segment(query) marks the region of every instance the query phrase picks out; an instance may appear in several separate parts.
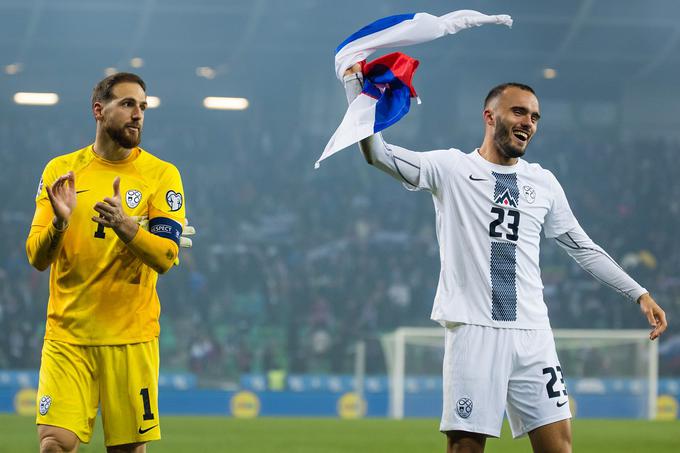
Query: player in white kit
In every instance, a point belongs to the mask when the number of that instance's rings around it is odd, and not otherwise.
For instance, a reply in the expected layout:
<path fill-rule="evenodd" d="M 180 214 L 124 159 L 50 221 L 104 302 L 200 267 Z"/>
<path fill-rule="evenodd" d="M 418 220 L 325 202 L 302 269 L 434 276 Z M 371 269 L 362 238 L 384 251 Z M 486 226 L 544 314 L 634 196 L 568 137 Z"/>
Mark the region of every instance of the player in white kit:
<path fill-rule="evenodd" d="M 480 148 L 468 153 L 453 149 L 417 153 L 384 142 L 380 133 L 361 141 L 360 147 L 368 163 L 390 174 L 411 190 L 425 189 L 431 192 L 436 211 L 436 229 L 440 250 L 441 270 L 431 318 L 446 328 L 445 340 L 443 413 L 440 428 L 448 436 L 447 452 L 483 452 L 487 436 L 499 437 L 505 410 L 508 415 L 513 436 L 529 435 L 533 449 L 538 452 L 571 452 L 571 433 L 568 397 L 543 297 L 539 263 L 540 233 L 555 240 L 590 274 L 638 304 L 652 327 L 650 340 L 657 338 L 667 327 L 665 314 L 645 289 L 625 273 L 614 260 L 588 237 L 573 215 L 562 187 L 551 172 L 521 158 L 536 130 L 540 117 L 538 101 L 532 89 L 526 85 L 512 83 L 501 85 L 491 90 L 484 103 L 485 136 Z M 350 103 L 362 90 L 360 65 L 355 65 L 345 74 L 345 90 Z"/>

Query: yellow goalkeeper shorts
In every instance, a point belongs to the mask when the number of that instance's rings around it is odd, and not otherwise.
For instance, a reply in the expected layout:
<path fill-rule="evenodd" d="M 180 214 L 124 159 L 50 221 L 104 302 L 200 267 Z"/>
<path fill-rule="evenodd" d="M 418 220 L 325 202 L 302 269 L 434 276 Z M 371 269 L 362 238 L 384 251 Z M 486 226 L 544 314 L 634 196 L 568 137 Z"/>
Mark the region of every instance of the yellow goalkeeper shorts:
<path fill-rule="evenodd" d="M 49 425 L 64 428 L 76 434 L 83 444 L 90 442 L 98 407 L 101 411 L 106 447 L 161 439 L 158 409 L 158 397 L 159 349 L 157 339 L 148 342 L 126 345 L 102 346 L 83 346 L 45 339 L 42 352 L 37 399 L 37 411 L 36 424 Z"/>

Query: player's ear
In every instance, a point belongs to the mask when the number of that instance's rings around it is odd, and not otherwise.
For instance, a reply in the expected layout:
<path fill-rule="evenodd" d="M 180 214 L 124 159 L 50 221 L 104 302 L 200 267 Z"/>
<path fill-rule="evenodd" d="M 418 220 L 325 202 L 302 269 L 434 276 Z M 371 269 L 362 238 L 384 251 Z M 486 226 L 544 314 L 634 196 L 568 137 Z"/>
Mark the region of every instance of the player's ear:
<path fill-rule="evenodd" d="M 484 109 L 483 114 L 484 123 L 488 126 L 493 126 L 495 122 L 494 118 L 494 114 L 492 110 L 487 108 L 488 109 Z"/>
<path fill-rule="evenodd" d="M 102 111 L 103 107 L 102 103 L 99 102 L 95 102 L 92 107 L 93 115 L 95 119 L 95 120 L 100 121 L 104 118 L 103 117 Z"/>

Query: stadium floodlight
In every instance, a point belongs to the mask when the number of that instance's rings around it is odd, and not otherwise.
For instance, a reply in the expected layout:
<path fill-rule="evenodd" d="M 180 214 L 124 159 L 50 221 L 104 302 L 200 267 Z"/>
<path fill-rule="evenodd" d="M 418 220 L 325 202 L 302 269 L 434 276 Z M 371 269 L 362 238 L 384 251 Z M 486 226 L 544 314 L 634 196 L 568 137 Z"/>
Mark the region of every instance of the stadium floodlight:
<path fill-rule="evenodd" d="M 551 68 L 544 68 L 543 71 L 543 77 L 546 79 L 553 79 L 557 77 L 557 72 L 555 69 Z"/>
<path fill-rule="evenodd" d="M 196 68 L 196 75 L 207 79 L 214 79 L 216 75 L 216 71 L 212 68 L 211 67 L 203 66 L 204 67 L 200 67 Z"/>
<path fill-rule="evenodd" d="M 249 101 L 245 98 L 221 97 L 206 97 L 203 101 L 204 107 L 209 109 L 226 110 L 243 110 L 247 109 L 249 105 Z"/>
<path fill-rule="evenodd" d="M 7 75 L 15 75 L 22 71 L 23 66 L 21 63 L 14 63 L 5 66 L 4 71 Z"/>
<path fill-rule="evenodd" d="M 45 106 L 54 105 L 59 102 L 59 97 L 57 93 L 50 93 L 28 92 L 16 92 L 13 99 L 15 103 L 21 105 L 34 105 Z"/>
<path fill-rule="evenodd" d="M 134 68 L 140 68 L 144 65 L 144 61 L 142 58 L 138 57 L 135 57 L 130 60 L 130 66 Z"/>
<path fill-rule="evenodd" d="M 147 102 L 147 108 L 152 109 L 157 108 L 160 106 L 161 102 L 160 98 L 155 96 L 147 96 L 146 100 Z"/>

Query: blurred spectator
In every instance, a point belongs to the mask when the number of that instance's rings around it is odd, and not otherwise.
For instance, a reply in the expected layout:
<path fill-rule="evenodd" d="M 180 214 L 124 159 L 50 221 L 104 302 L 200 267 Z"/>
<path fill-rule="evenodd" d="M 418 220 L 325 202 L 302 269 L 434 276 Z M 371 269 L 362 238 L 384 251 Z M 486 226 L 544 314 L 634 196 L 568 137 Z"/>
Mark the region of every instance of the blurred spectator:
<path fill-rule="evenodd" d="M 324 142 L 301 127 L 290 129 L 252 115 L 228 125 L 202 117 L 182 128 L 160 127 L 144 137 L 151 151 L 177 165 L 184 175 L 188 214 L 198 231 L 192 250 L 183 254 L 172 278 L 160 277 L 162 362 L 167 369 L 190 370 L 207 379 L 237 381 L 241 372 L 352 372 L 354 343 L 363 338 L 375 339 L 399 326 L 435 326 L 429 319 L 439 267 L 430 196 L 405 192 L 398 184 L 364 163 L 358 152 L 340 153 L 315 172 L 311 166 Z M 674 227 L 680 222 L 680 184 L 676 183 L 678 143 L 612 143 L 608 136 L 579 143 L 572 135 L 546 134 L 529 149 L 528 158 L 555 172 L 564 186 L 573 209 L 583 228 L 651 292 L 666 311 L 671 325 L 660 342 L 668 358 L 661 361 L 662 373 L 678 372 L 680 336 L 680 248 Z M 54 154 L 86 144 L 87 131 L 75 130 L 65 119 L 46 122 L 26 116 L 7 119 L 0 128 L 0 191 L 7 195 L 0 210 L 0 224 L 4 237 L 0 244 L 0 368 L 38 368 L 47 301 L 47 274 L 33 272 L 26 261 L 23 246 L 33 210 L 33 198 L 42 167 Z M 553 243 L 541 248 L 546 300 L 555 328 L 647 328 L 638 309 L 585 273 Z M 379 351 L 369 345 L 368 372 L 384 372 Z M 475 143 L 478 137 L 469 136 L 461 142 Z"/>

